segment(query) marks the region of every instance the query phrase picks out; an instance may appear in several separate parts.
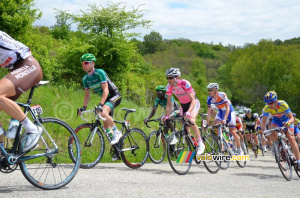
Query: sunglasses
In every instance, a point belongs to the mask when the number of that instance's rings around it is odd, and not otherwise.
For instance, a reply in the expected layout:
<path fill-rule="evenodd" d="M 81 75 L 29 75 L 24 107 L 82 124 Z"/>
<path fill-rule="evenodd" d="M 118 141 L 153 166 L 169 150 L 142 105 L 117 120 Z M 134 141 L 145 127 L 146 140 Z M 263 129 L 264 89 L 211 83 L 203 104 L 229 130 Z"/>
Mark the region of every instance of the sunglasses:
<path fill-rule="evenodd" d="M 268 105 L 271 105 L 275 103 L 275 101 L 268 103 Z"/>
<path fill-rule="evenodd" d="M 91 61 L 83 61 L 82 64 L 84 65 L 92 63 Z"/>
<path fill-rule="evenodd" d="M 214 90 L 212 89 L 208 89 L 208 92 L 212 92 Z"/>
<path fill-rule="evenodd" d="M 172 77 L 167 77 L 167 80 L 171 80 L 175 78 L 174 76 Z"/>

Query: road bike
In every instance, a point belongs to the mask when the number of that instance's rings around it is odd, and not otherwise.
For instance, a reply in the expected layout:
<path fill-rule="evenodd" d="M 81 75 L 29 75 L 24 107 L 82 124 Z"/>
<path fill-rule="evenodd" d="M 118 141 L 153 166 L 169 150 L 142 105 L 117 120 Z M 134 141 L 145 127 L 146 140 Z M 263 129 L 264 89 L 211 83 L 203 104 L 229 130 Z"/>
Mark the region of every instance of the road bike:
<path fill-rule="evenodd" d="M 121 133 L 123 134 L 118 143 L 113 145 L 110 153 L 112 156 L 115 155 L 120 159 L 130 168 L 134 169 L 139 168 L 144 165 L 148 157 L 149 153 L 149 148 L 148 139 L 145 133 L 141 129 L 135 128 L 130 128 L 130 123 L 126 119 L 128 114 L 137 111 L 134 109 L 121 108 L 126 112 L 123 121 L 118 121 L 114 120 L 114 122 L 122 125 Z M 105 131 L 104 127 L 101 121 L 105 120 L 100 113 L 97 113 L 96 106 L 94 110 L 87 110 L 81 112 L 81 118 L 86 121 L 89 121 L 82 116 L 85 114 L 93 114 L 95 117 L 95 122 L 89 123 L 84 123 L 80 125 L 75 128 L 75 132 L 80 142 L 82 150 L 82 157 L 80 167 L 87 169 L 91 168 L 97 165 L 103 156 L 105 148 L 105 143 L 104 138 L 105 136 L 110 143 L 111 141 L 109 135 Z"/>
<path fill-rule="evenodd" d="M 24 108 L 24 112 L 27 116 L 28 111 L 34 122 L 34 124 L 42 128 L 42 133 L 36 147 L 28 151 L 23 152 L 24 145 L 27 137 L 27 133 L 23 131 L 23 127 L 21 123 L 19 124 L 16 136 L 11 147 L 3 148 L 0 144 L 0 171 L 4 173 L 12 173 L 20 166 L 21 171 L 24 176 L 30 183 L 39 188 L 47 190 L 51 190 L 60 188 L 66 185 L 75 177 L 80 165 L 81 154 L 79 141 L 72 128 L 66 123 L 56 118 L 52 118 L 48 117 L 44 118 L 40 116 L 43 112 L 42 107 L 39 105 L 30 106 L 32 103 L 32 98 L 35 88 L 48 83 L 50 81 L 40 81 L 38 84 L 32 87 L 26 104 L 17 102 L 18 105 Z M 73 158 L 69 155 L 69 151 L 73 153 Z M 69 139 L 72 139 L 72 144 L 69 144 Z"/>

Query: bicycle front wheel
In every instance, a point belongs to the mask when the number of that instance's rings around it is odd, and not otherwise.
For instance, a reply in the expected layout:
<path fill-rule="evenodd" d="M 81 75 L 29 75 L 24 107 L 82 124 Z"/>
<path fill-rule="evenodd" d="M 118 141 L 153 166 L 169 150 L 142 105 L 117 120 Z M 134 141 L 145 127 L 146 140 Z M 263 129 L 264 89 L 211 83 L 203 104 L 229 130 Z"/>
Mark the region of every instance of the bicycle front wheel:
<path fill-rule="evenodd" d="M 89 123 L 85 123 L 80 125 L 75 128 L 75 132 L 79 140 L 82 152 L 80 168 L 88 169 L 92 168 L 97 165 L 103 156 L 105 147 L 105 142 L 102 134 L 99 129 L 95 124 Z M 72 153 L 71 156 L 73 156 Z"/>
<path fill-rule="evenodd" d="M 167 141 L 162 133 L 163 132 L 156 131 L 154 131 L 149 134 L 149 157 L 152 162 L 156 164 L 157 164 L 161 163 L 164 159 L 166 153 Z"/>
<path fill-rule="evenodd" d="M 218 142 L 221 150 L 221 154 L 224 156 L 230 156 L 230 154 L 225 144 L 222 140 L 218 139 Z M 230 161 L 225 159 L 224 157 L 224 160 L 221 162 L 220 167 L 222 170 L 226 170 L 229 167 Z"/>
<path fill-rule="evenodd" d="M 60 188 L 68 184 L 74 177 L 79 169 L 81 156 L 80 145 L 78 139 L 73 130 L 69 125 L 62 121 L 58 119 L 52 118 L 41 118 L 40 121 L 42 125 L 43 132 L 38 142 L 37 146 L 28 153 L 22 158 L 27 157 L 26 161 L 20 162 L 20 168 L 24 176 L 30 183 L 39 188 L 47 190 L 51 190 Z M 24 143 L 26 139 L 26 132 L 21 139 L 19 147 L 19 151 L 21 154 Z M 72 150 L 76 160 L 73 162 L 69 154 L 69 150 Z M 73 137 L 73 144 L 69 146 L 69 139 Z M 41 157 L 35 158 L 34 155 L 41 155 Z M 58 145 L 56 148 L 54 144 Z"/>
<path fill-rule="evenodd" d="M 287 181 L 290 181 L 292 178 L 292 169 L 291 162 L 290 162 L 288 154 L 286 149 L 284 148 L 282 143 L 275 143 L 273 144 L 275 151 L 275 155 L 277 159 L 277 162 L 280 170 L 282 174 Z"/>
<path fill-rule="evenodd" d="M 136 128 L 132 128 L 128 132 L 124 134 L 120 141 L 121 141 L 121 157 L 124 163 L 130 168 L 135 169 L 139 168 L 144 165 L 148 157 L 149 153 L 149 148 L 148 139 L 144 132 L 141 130 Z"/>
<path fill-rule="evenodd" d="M 205 149 L 203 155 L 207 155 L 209 159 L 210 156 L 212 158 L 208 160 L 210 161 L 203 161 L 204 165 L 209 172 L 214 174 L 218 172 L 221 166 L 221 160 L 217 161 L 217 159 L 213 159 L 214 156 L 218 156 L 218 154 L 221 158 L 221 150 L 217 140 L 214 136 L 210 135 L 206 135 L 208 136 L 204 136 L 203 139 L 205 145 Z"/>
<path fill-rule="evenodd" d="M 174 132 L 173 132 L 168 140 L 167 151 L 168 160 L 170 165 L 174 172 L 180 175 L 183 175 L 187 173 L 190 169 L 193 160 L 192 153 L 192 148 L 190 144 L 190 143 L 185 135 L 182 135 L 182 132 L 178 131 Z"/>

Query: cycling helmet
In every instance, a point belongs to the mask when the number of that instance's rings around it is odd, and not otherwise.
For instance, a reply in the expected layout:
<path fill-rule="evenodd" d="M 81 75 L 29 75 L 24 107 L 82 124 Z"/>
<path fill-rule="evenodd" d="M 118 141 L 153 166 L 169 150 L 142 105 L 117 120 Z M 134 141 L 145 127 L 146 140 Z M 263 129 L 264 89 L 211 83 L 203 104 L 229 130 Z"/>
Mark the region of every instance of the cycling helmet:
<path fill-rule="evenodd" d="M 214 89 L 219 89 L 219 87 L 218 83 L 211 83 L 209 84 L 208 84 L 207 88 L 209 89 L 216 88 Z"/>
<path fill-rule="evenodd" d="M 177 68 L 171 68 L 169 69 L 165 72 L 166 77 L 167 76 L 172 76 L 177 77 L 178 75 L 178 78 L 181 74 L 180 70 Z"/>
<path fill-rule="evenodd" d="M 258 113 L 254 113 L 253 116 L 254 118 L 258 118 Z"/>
<path fill-rule="evenodd" d="M 253 111 L 250 109 L 246 109 L 245 111 L 246 115 L 247 113 L 251 113 Z"/>
<path fill-rule="evenodd" d="M 96 58 L 93 54 L 87 53 L 83 55 L 82 56 L 80 59 L 81 62 L 88 61 L 96 62 Z"/>
<path fill-rule="evenodd" d="M 156 92 L 166 92 L 166 87 L 161 85 L 156 87 Z"/>
<path fill-rule="evenodd" d="M 277 93 L 274 91 L 271 91 L 267 92 L 268 93 L 264 96 L 264 100 L 266 103 L 270 103 L 273 102 L 277 100 Z"/>
<path fill-rule="evenodd" d="M 296 117 L 296 113 L 293 113 L 293 116 Z"/>

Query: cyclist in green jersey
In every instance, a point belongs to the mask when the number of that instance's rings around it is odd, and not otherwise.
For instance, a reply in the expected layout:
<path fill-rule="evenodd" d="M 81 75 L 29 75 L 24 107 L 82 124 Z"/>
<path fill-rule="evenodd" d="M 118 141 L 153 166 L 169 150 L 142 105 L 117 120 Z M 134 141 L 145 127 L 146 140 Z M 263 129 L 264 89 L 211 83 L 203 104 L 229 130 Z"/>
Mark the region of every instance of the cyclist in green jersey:
<path fill-rule="evenodd" d="M 114 134 L 110 144 L 116 144 L 122 136 L 121 132 L 119 132 L 112 119 L 113 113 L 114 108 L 120 104 L 121 100 L 121 96 L 117 88 L 107 75 L 103 69 L 97 69 L 93 66 L 95 66 L 96 59 L 93 54 L 87 53 L 82 56 L 80 60 L 81 61 L 83 70 L 88 73 L 83 77 L 83 82 L 85 90 L 85 94 L 84 99 L 83 106 L 80 110 L 80 112 L 86 110 L 86 108 L 90 99 L 90 88 L 97 94 L 101 95 L 101 99 L 97 108 L 98 112 L 100 113 L 102 117 L 106 119 L 103 123 L 105 128 L 107 132 L 112 129 Z"/>
<path fill-rule="evenodd" d="M 156 89 L 157 96 L 154 102 L 154 105 L 148 117 L 144 119 L 144 122 L 147 123 L 149 119 L 153 117 L 155 114 L 157 110 L 158 106 L 160 106 L 165 109 L 166 109 L 167 103 L 166 87 L 165 87 L 161 85 L 159 86 L 157 86 Z M 169 117 L 169 118 L 173 118 L 179 116 L 180 116 L 180 109 L 178 104 L 174 99 L 172 95 L 172 107 L 173 111 Z M 171 121 L 167 121 L 167 126 L 169 127 L 165 127 L 164 132 L 168 138 L 168 130 L 170 127 L 171 131 L 174 131 L 174 126 Z M 162 118 L 164 117 L 163 115 Z"/>

